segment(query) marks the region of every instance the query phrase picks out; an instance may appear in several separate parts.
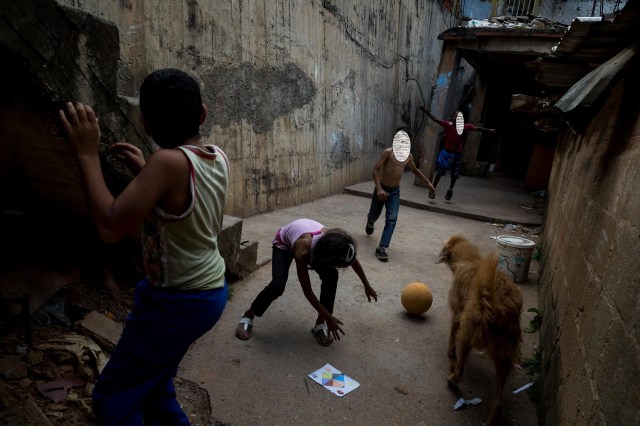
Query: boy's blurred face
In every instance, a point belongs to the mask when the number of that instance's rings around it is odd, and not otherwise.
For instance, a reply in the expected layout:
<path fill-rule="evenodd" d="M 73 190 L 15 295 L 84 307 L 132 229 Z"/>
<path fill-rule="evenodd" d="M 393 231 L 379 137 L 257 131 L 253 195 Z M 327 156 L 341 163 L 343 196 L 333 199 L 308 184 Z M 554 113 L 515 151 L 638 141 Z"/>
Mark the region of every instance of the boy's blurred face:
<path fill-rule="evenodd" d="M 458 135 L 462 135 L 462 134 L 464 130 L 464 118 L 463 114 L 459 111 L 454 112 L 454 121 Z"/>
<path fill-rule="evenodd" d="M 393 153 L 395 157 L 398 161 L 403 162 L 409 157 L 411 145 L 409 135 L 405 131 L 399 130 L 395 135 L 393 140 L 392 149 Z"/>

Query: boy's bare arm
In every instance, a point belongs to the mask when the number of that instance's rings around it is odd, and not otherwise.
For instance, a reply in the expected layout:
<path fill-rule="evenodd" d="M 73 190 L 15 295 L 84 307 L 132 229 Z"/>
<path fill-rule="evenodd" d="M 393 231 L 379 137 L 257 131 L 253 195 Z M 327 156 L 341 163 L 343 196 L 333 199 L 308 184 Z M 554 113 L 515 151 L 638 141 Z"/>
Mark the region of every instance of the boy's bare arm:
<path fill-rule="evenodd" d="M 177 150 L 159 150 L 152 155 L 138 174 L 118 197 L 114 199 L 104 219 L 103 226 L 100 230 L 104 241 L 117 241 L 130 232 L 143 221 L 144 217 L 162 200 L 166 203 L 162 208 L 172 213 L 179 213 L 175 209 L 175 205 L 184 205 L 181 200 L 185 193 L 187 187 L 189 171 L 189 165 L 183 153 Z"/>
<path fill-rule="evenodd" d="M 180 166 L 178 158 L 174 156 L 172 161 L 162 150 L 152 156 L 143 169 L 116 200 L 106 185 L 101 168 L 98 149 L 100 138 L 100 131 L 97 118 L 89 105 L 67 103 L 67 112 L 60 111 L 61 120 L 71 146 L 76 154 L 82 175 L 82 185 L 88 207 L 101 239 L 106 242 L 116 242 L 136 227 L 149 212 L 171 185 L 176 185 L 175 180 Z M 185 157 L 183 168 L 187 174 L 188 166 Z M 172 154 L 183 155 L 177 152 Z"/>
<path fill-rule="evenodd" d="M 379 159 L 374 166 L 372 172 L 373 179 L 375 184 L 376 196 L 381 202 L 385 202 L 388 197 L 388 193 L 382 188 L 381 183 L 384 167 L 389 157 L 391 150 L 390 148 L 384 150 Z"/>
<path fill-rule="evenodd" d="M 430 192 L 435 192 L 435 188 L 429 180 L 416 166 L 413 160 L 413 158 L 411 154 L 410 153 L 409 158 L 408 165 L 413 174 L 420 178 L 423 181 Z"/>
<path fill-rule="evenodd" d="M 146 161 L 141 150 L 137 147 L 131 144 L 124 142 L 115 142 L 109 147 L 109 151 L 114 157 L 123 162 L 134 176 L 137 175 L 144 166 Z"/>

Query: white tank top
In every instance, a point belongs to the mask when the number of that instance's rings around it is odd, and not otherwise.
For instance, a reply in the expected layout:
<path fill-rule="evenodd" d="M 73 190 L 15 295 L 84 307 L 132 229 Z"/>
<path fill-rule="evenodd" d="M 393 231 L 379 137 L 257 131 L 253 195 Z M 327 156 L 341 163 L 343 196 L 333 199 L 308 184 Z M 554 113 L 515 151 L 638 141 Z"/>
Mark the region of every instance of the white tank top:
<path fill-rule="evenodd" d="M 181 146 L 176 148 L 182 151 L 189 160 L 191 205 L 180 215 L 170 215 L 157 206 L 145 221 L 142 235 L 143 239 L 143 256 L 145 271 L 150 282 L 160 287 L 166 287 L 184 290 L 206 290 L 224 287 L 225 262 L 218 250 L 218 238 L 222 226 L 229 171 L 228 159 L 220 147 L 208 146 L 203 149 L 192 146 Z"/>

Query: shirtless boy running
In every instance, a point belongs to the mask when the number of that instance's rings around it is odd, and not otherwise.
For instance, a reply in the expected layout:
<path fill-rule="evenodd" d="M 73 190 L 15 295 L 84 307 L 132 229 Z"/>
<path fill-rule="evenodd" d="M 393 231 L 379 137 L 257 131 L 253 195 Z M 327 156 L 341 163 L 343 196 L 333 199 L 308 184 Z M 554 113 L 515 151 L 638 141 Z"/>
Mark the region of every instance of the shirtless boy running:
<path fill-rule="evenodd" d="M 399 130 L 394 137 L 393 147 L 385 149 L 374 166 L 372 172 L 375 188 L 373 192 L 365 230 L 367 235 L 371 235 L 374 230 L 374 224 L 381 214 L 383 206 L 385 207 L 385 224 L 378 247 L 376 248 L 375 253 L 379 260 L 384 261 L 389 260 L 386 251 L 390 244 L 397 220 L 400 201 L 400 182 L 406 166 L 408 166 L 412 173 L 423 181 L 431 194 L 435 196 L 435 188 L 423 173 L 417 168 L 409 151 L 410 145 L 409 135 L 404 130 Z"/>

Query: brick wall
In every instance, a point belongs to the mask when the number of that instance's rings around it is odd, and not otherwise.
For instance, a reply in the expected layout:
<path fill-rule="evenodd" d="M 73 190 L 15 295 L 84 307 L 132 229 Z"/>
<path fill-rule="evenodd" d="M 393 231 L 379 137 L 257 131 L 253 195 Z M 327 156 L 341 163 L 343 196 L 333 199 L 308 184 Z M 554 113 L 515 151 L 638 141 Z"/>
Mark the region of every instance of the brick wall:
<path fill-rule="evenodd" d="M 549 188 L 543 240 L 539 300 L 544 317 L 541 332 L 542 364 L 542 395 L 539 418 L 541 424 L 554 425 L 593 424 L 640 425 L 640 254 L 640 111 L 637 104 L 638 83 L 629 80 L 615 85 L 583 134 L 577 135 L 567 132 L 558 142 Z"/>

